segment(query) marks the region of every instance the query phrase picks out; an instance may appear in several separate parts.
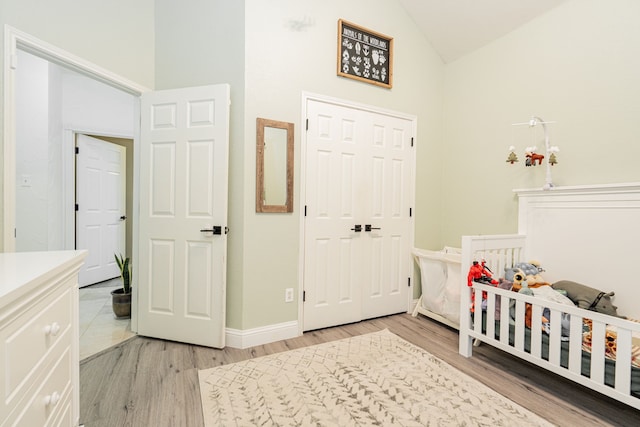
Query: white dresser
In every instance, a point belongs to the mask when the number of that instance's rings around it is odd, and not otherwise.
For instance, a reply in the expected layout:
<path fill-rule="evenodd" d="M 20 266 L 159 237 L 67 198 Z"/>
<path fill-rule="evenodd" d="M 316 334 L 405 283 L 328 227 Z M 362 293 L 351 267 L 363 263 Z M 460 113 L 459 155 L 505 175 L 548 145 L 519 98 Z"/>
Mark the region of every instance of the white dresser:
<path fill-rule="evenodd" d="M 79 375 L 78 290 L 77 279 L 78 271 L 86 255 L 86 251 L 58 251 L 48 252 L 0 253 L 0 396 L 0 425 L 33 427 L 46 426 L 77 426 L 79 418 Z"/>

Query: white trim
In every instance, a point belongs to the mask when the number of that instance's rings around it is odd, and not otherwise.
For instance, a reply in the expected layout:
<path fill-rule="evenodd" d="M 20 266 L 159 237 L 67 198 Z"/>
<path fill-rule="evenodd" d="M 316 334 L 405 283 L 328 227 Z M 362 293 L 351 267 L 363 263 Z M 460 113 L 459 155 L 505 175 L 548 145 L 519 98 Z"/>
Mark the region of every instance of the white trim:
<path fill-rule="evenodd" d="M 136 96 L 142 93 L 150 91 L 148 88 L 114 73 L 73 54 L 5 24 L 5 36 L 9 35 L 12 38 L 14 50 L 18 48 L 39 57 L 63 66 L 74 71 Z"/>
<path fill-rule="evenodd" d="M 230 328 L 226 328 L 226 346 L 229 347 L 243 349 L 251 347 L 270 343 L 282 340 L 294 338 L 299 336 L 298 331 L 299 329 L 297 321 L 291 321 L 247 330 L 239 330 Z"/>
<path fill-rule="evenodd" d="M 300 184 L 300 196 L 298 200 L 301 215 L 299 215 L 300 221 L 299 245 L 298 276 L 298 336 L 302 335 L 304 331 L 304 311 L 303 294 L 304 290 L 305 232 L 305 217 L 304 212 L 306 201 L 305 187 L 306 183 L 306 163 L 307 127 L 307 106 L 309 101 L 316 101 L 374 113 L 387 115 L 411 121 L 414 141 L 413 148 L 411 169 L 411 190 L 409 196 L 412 213 L 410 220 L 409 240 L 412 246 L 415 239 L 415 229 L 416 205 L 415 201 L 417 132 L 417 115 L 404 113 L 333 97 L 303 91 L 301 100 L 300 172 L 299 176 Z M 410 284 L 407 302 L 407 313 L 413 313 L 413 291 L 415 287 L 414 269 L 410 267 Z"/>
<path fill-rule="evenodd" d="M 3 160 L 4 164 L 3 175 L 3 181 L 4 189 L 2 198 L 4 207 L 2 228 L 3 232 L 3 251 L 10 252 L 15 251 L 15 239 L 14 235 L 15 223 L 15 131 L 15 77 L 17 49 L 20 49 L 94 79 L 115 88 L 136 96 L 149 91 L 149 89 L 59 48 L 5 24 L 4 31 L 5 40 L 4 45 L 4 88 L 3 105 L 4 111 Z M 133 138 L 135 147 L 137 138 Z M 134 193 L 136 183 L 134 181 Z"/>
<path fill-rule="evenodd" d="M 565 186 L 553 187 L 549 190 L 535 189 L 515 189 L 512 191 L 520 197 L 527 196 L 549 196 L 575 194 L 596 194 L 631 193 L 640 191 L 640 182 L 632 182 L 628 183 L 597 184 L 573 186 Z"/>

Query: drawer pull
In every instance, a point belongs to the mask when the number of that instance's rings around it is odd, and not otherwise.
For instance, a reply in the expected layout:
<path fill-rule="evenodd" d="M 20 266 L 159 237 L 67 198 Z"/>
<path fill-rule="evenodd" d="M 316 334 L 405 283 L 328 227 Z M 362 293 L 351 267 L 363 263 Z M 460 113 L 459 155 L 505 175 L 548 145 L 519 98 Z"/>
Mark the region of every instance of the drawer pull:
<path fill-rule="evenodd" d="M 50 395 L 46 395 L 44 400 L 45 406 L 54 406 L 59 402 L 60 398 L 60 394 L 58 392 L 54 392 Z"/>
<path fill-rule="evenodd" d="M 44 331 L 45 335 L 57 336 L 60 330 L 60 325 L 56 322 L 54 322 L 50 325 L 45 326 Z"/>

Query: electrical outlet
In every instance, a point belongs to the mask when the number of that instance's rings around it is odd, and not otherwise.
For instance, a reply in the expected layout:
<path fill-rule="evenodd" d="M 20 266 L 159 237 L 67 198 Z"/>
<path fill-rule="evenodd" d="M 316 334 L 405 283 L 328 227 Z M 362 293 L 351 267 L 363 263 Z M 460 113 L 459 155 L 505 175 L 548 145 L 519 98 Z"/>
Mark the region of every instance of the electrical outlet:
<path fill-rule="evenodd" d="M 294 298 L 294 292 L 293 288 L 286 288 L 285 291 L 285 302 L 290 303 L 288 302 L 293 302 Z"/>

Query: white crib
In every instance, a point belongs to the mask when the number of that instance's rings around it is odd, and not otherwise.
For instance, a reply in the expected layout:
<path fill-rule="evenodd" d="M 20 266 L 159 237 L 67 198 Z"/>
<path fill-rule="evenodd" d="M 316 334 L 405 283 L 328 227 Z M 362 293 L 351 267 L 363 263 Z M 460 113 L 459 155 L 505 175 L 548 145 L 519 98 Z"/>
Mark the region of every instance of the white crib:
<path fill-rule="evenodd" d="M 521 261 L 540 260 L 547 270 L 542 276 L 550 283 L 564 279 L 595 285 L 600 289 L 615 290 L 614 304 L 618 305 L 620 314 L 636 319 L 640 318 L 637 285 L 628 280 L 628 266 L 635 265 L 640 258 L 640 184 L 625 184 L 591 187 L 560 188 L 549 191 L 520 191 L 519 233 L 514 235 L 464 236 L 462 240 L 459 353 L 466 357 L 472 356 L 473 342 L 488 344 L 634 407 L 640 410 L 640 369 L 631 366 L 633 345 L 640 345 L 640 323 L 546 300 L 474 282 L 472 288 L 467 285 L 466 274 L 473 261 L 484 259 L 495 276 L 502 276 L 503 269 Z M 606 332 L 613 329 L 617 335 L 617 349 L 615 360 L 606 356 Z M 583 351 L 583 319 L 592 319 L 591 352 Z M 560 326 L 563 312 L 570 316 L 569 337 L 562 337 Z M 549 308 L 551 329 L 548 334 L 542 331 L 542 315 L 545 308 Z M 531 329 L 525 326 L 525 304 L 531 304 Z M 487 297 L 484 310 L 480 310 L 483 296 Z M 473 297 L 475 314 L 470 309 Z"/>

